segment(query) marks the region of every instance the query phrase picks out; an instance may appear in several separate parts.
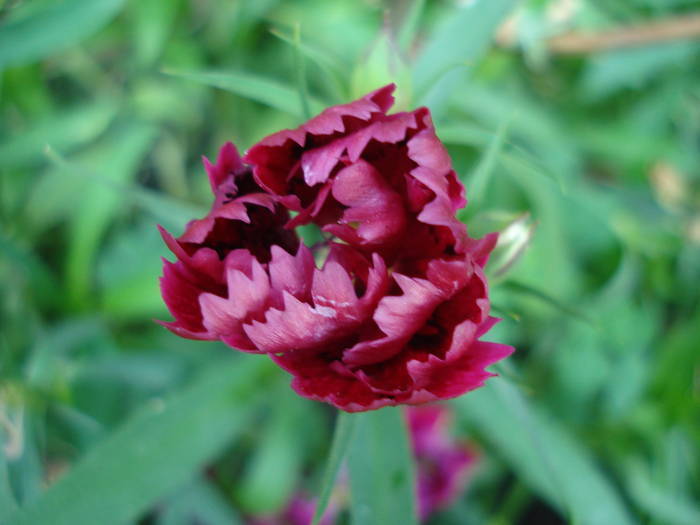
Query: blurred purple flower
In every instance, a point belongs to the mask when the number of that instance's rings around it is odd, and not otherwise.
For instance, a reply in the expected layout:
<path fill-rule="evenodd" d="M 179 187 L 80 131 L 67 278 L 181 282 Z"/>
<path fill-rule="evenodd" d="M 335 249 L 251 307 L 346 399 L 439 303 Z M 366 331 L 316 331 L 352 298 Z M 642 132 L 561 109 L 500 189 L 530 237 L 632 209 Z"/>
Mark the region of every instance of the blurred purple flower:
<path fill-rule="evenodd" d="M 451 415 L 448 406 L 435 404 L 407 408 L 407 413 L 414 456 L 416 461 L 418 506 L 420 519 L 425 520 L 433 513 L 450 505 L 465 489 L 469 473 L 476 460 L 476 455 L 470 447 L 456 440 L 448 431 Z"/>

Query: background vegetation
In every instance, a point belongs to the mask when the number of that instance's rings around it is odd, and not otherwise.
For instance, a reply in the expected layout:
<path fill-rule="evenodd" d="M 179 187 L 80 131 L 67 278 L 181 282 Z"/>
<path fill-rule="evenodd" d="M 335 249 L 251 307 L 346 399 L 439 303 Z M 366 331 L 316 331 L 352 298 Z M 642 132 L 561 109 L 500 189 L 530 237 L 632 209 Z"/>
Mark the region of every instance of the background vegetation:
<path fill-rule="evenodd" d="M 226 139 L 245 149 L 268 133 L 302 122 L 305 103 L 314 111 L 328 104 L 343 102 L 392 80 L 398 82 L 399 108 L 427 104 L 466 184 L 470 203 L 463 216 L 473 234 L 506 228 L 500 252 L 490 267 L 495 313 L 505 318 L 491 337 L 513 343 L 518 350 L 486 388 L 454 401 L 455 433 L 479 444 L 481 460 L 466 494 L 449 510 L 433 518 L 435 524 L 558 523 L 692 525 L 700 523 L 699 412 L 700 301 L 700 45 L 691 37 L 700 2 L 689 0 L 498 0 L 409 2 L 370 0 L 295 1 L 133 0 L 0 0 L 0 438 L 0 523 L 62 524 L 151 523 L 238 523 L 244 516 L 276 511 L 299 486 L 317 494 L 335 417 L 328 407 L 295 397 L 286 376 L 262 358 L 237 355 L 218 344 L 180 340 L 150 320 L 168 318 L 156 285 L 165 249 L 154 224 L 180 232 L 188 219 L 204 214 L 210 197 L 199 155 L 213 157 Z M 571 30 L 608 36 L 577 44 Z M 657 22 L 669 19 L 672 33 L 659 36 Z"/>

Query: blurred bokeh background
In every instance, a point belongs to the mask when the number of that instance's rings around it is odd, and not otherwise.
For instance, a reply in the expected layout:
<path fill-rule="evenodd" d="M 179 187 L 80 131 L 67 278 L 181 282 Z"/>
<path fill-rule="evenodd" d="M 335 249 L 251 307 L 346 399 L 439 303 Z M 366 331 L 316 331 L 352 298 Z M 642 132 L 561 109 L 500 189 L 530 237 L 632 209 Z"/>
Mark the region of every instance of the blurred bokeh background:
<path fill-rule="evenodd" d="M 205 214 L 211 198 L 200 155 L 212 158 L 226 139 L 245 149 L 267 134 L 302 122 L 305 104 L 314 112 L 327 105 L 344 102 L 392 80 L 398 84 L 398 108 L 428 105 L 471 201 L 462 215 L 473 235 L 503 230 L 499 252 L 490 264 L 494 313 L 504 318 L 492 337 L 518 348 L 489 386 L 453 402 L 452 434 L 479 449 L 479 459 L 467 489 L 452 506 L 430 519 L 435 524 L 537 523 L 695 525 L 700 521 L 700 4 L 691 0 L 385 0 L 213 1 L 209 0 L 0 0 L 0 438 L 0 523 L 101 523 L 208 524 L 243 523 L 247 516 L 276 513 L 300 488 L 316 494 L 332 435 L 334 411 L 293 395 L 286 376 L 261 357 L 236 355 L 222 345 L 181 340 L 151 321 L 169 318 L 159 295 L 160 257 L 168 255 L 155 227 L 160 223 L 178 235 L 188 220 Z"/>

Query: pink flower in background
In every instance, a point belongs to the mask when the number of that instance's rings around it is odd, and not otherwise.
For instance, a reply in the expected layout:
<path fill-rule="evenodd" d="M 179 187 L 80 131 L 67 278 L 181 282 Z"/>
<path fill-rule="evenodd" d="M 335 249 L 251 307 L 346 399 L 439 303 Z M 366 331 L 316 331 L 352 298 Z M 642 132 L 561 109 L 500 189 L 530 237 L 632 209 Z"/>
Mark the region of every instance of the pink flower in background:
<path fill-rule="evenodd" d="M 259 516 L 253 517 L 247 520 L 248 525 L 310 525 L 312 522 L 316 504 L 316 499 L 309 496 L 303 492 L 296 492 L 285 507 L 280 513 L 266 516 Z M 334 525 L 339 509 L 335 502 L 332 498 L 328 506 L 325 511 L 322 519 L 320 520 L 319 525 Z"/>
<path fill-rule="evenodd" d="M 469 472 L 476 460 L 476 456 L 470 447 L 457 441 L 449 432 L 450 412 L 447 406 L 433 404 L 416 407 L 408 407 L 407 414 L 414 454 L 417 464 L 417 490 L 419 517 L 424 520 L 433 513 L 450 505 L 465 489 Z"/>
<path fill-rule="evenodd" d="M 436 135 L 427 109 L 390 114 L 393 86 L 387 86 L 351 103 L 330 108 L 295 130 L 283 130 L 260 141 L 241 159 L 232 143 L 223 147 L 215 165 L 204 160 L 214 195 L 213 207 L 206 217 L 189 223 L 184 234 L 176 239 L 163 231 L 164 239 L 178 260 L 174 263 L 166 261 L 161 285 L 164 298 L 176 321 L 163 324 L 182 337 L 222 341 L 242 351 L 269 354 L 276 363 L 293 375 L 292 386 L 300 395 L 329 403 L 345 411 L 361 411 L 399 404 L 418 404 L 457 396 L 482 385 L 491 374 L 484 368 L 513 352 L 507 345 L 479 341 L 497 320 L 489 315 L 488 286 L 482 269 L 497 239 L 493 233 L 480 240 L 473 240 L 455 214 L 465 203 L 463 188 L 451 166 L 448 154 Z M 326 236 L 322 251 L 299 242 L 295 227 L 314 223 Z"/>

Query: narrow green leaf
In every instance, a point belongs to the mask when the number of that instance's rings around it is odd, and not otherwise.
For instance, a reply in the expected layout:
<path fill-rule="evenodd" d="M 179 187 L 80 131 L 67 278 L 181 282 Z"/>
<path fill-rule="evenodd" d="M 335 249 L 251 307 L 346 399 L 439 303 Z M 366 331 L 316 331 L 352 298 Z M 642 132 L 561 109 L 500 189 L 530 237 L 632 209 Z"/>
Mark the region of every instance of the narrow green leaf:
<path fill-rule="evenodd" d="M 34 124 L 28 129 L 17 135 L 0 141 L 0 156 L 4 168 L 10 168 L 27 164 L 33 164 L 46 161 L 43 152 L 47 143 L 62 151 L 69 151 L 74 147 L 93 139 L 102 133 L 117 112 L 118 106 L 116 102 L 111 100 L 100 100 L 91 104 L 86 103 L 77 108 L 72 108 L 52 115 Z"/>
<path fill-rule="evenodd" d="M 16 499 L 20 506 L 31 504 L 40 496 L 46 473 L 46 467 L 42 460 L 42 454 L 39 437 L 43 430 L 43 422 L 34 417 L 22 407 L 19 416 L 15 421 L 15 427 L 18 432 L 12 461 L 8 463 L 9 475 L 12 485 L 15 491 Z"/>
<path fill-rule="evenodd" d="M 414 83 L 416 92 L 425 95 L 440 76 L 457 65 L 474 65 L 487 49 L 497 27 L 518 2 L 518 0 L 476 0 L 468 5 L 461 7 L 458 12 L 450 12 L 445 21 L 437 26 L 416 62 L 414 70 Z"/>
<path fill-rule="evenodd" d="M 543 177 L 558 185 L 562 194 L 566 194 L 566 187 L 563 178 L 544 165 L 541 159 L 529 152 L 521 146 L 505 137 L 499 153 L 499 158 L 503 165 L 511 169 L 526 172 L 528 176 L 532 174 L 538 177 Z M 462 123 L 441 125 L 437 131 L 442 141 L 448 144 L 463 145 L 474 147 L 488 147 L 493 144 L 495 139 L 493 135 L 480 126 Z M 507 122 L 509 132 L 517 121 L 517 117 L 513 114 L 513 118 L 506 116 L 502 123 Z"/>
<path fill-rule="evenodd" d="M 496 450 L 524 483 L 554 506 L 558 508 L 574 523 L 581 525 L 631 525 L 635 523 L 611 481 L 606 478 L 586 449 L 561 427 L 530 404 L 516 387 L 501 377 L 488 383 L 484 387 L 455 401 L 461 415 L 473 423 L 485 441 Z"/>
<path fill-rule="evenodd" d="M 207 209 L 196 205 L 143 187 L 132 183 L 116 182 L 97 175 L 95 171 L 86 168 L 80 164 L 69 161 L 49 146 L 46 150 L 47 155 L 60 171 L 54 175 L 58 177 L 72 176 L 84 183 L 103 187 L 113 193 L 122 194 L 125 199 L 149 213 L 164 226 L 169 229 L 181 229 L 185 223 L 193 217 L 201 217 L 206 215 Z M 37 202 L 37 209 L 30 212 L 39 211 Z"/>
<path fill-rule="evenodd" d="M 251 395 L 263 386 L 268 362 L 256 357 L 240 356 L 220 360 L 201 373 L 189 387 L 169 399 L 153 401 L 83 457 L 79 463 L 36 501 L 23 509 L 10 520 L 10 525 L 26 525 L 44 523 L 55 525 L 74 525 L 80 523 L 121 524 L 134 521 L 153 504 L 191 478 L 195 472 L 219 453 L 245 428 L 257 402 L 252 400 Z"/>
<path fill-rule="evenodd" d="M 351 444 L 348 464 L 350 476 L 352 525 L 383 525 L 394 523 L 405 525 L 417 525 L 416 510 L 414 468 L 407 431 L 407 427 L 401 409 L 392 407 L 348 416 L 356 419 L 355 434 Z"/>
<path fill-rule="evenodd" d="M 11 264 L 16 271 L 18 275 L 22 275 L 27 281 L 35 299 L 40 304 L 52 304 L 60 298 L 59 289 L 56 281 L 50 270 L 40 257 L 35 253 L 26 249 L 13 240 L 7 237 L 0 230 L 0 251 L 7 262 Z"/>
<path fill-rule="evenodd" d="M 85 185 L 70 224 L 70 243 L 67 251 L 66 276 L 68 287 L 68 300 L 75 307 L 85 307 L 91 300 L 90 288 L 94 274 L 96 252 L 99 248 L 104 234 L 114 217 L 123 209 L 124 195 L 98 184 Z M 134 178 L 140 162 L 155 137 L 155 129 L 149 125 L 136 122 L 122 129 L 100 148 L 96 149 L 90 163 L 98 179 L 103 179 L 109 183 L 130 183 Z"/>
<path fill-rule="evenodd" d="M 275 400 L 268 421 L 258 430 L 258 442 L 246 471 L 238 480 L 240 489 L 236 491 L 236 498 L 244 512 L 254 515 L 270 513 L 283 508 L 293 495 L 299 475 L 301 459 L 301 448 L 304 442 L 303 436 L 298 433 L 298 422 L 305 419 L 300 409 L 303 403 L 295 393 L 290 390 L 286 381 L 281 381 L 271 393 L 270 398 Z"/>
<path fill-rule="evenodd" d="M 321 49 L 304 41 L 298 42 L 298 50 L 304 57 L 317 66 L 324 74 L 323 80 L 327 81 L 335 99 L 340 102 L 346 98 L 345 86 L 348 82 L 347 77 L 348 68 L 343 66 L 338 58 L 328 54 L 327 50 Z M 297 46 L 293 35 L 289 35 L 281 29 L 273 28 L 269 32 L 274 36 L 293 47 Z"/>
<path fill-rule="evenodd" d="M 243 522 L 235 512 L 230 504 L 212 484 L 201 477 L 197 477 L 192 482 L 188 483 L 169 498 L 165 505 L 164 511 L 158 515 L 157 525 L 189 525 L 195 523 L 202 523 L 208 525 L 241 525 Z"/>
<path fill-rule="evenodd" d="M 523 283 L 511 280 L 505 282 L 502 286 L 511 290 L 534 297 L 548 304 L 557 310 L 570 316 L 587 322 L 592 323 L 592 319 L 581 311 L 567 304 L 543 291 Z"/>
<path fill-rule="evenodd" d="M 182 78 L 229 91 L 243 97 L 293 115 L 302 116 L 297 90 L 273 80 L 250 73 L 237 71 L 215 72 L 183 71 L 165 69 L 163 73 Z M 313 114 L 321 111 L 327 105 L 311 96 L 309 102 L 310 109 Z"/>
<path fill-rule="evenodd" d="M 410 5 L 406 10 L 397 33 L 397 41 L 401 49 L 405 51 L 409 51 L 411 46 L 415 39 L 421 17 L 425 8 L 426 0 L 413 0 Z"/>
<path fill-rule="evenodd" d="M 30 62 L 58 52 L 90 35 L 109 21 L 123 5 L 124 0 L 66 0 L 47 7 L 28 16 L 17 19 L 0 26 L 0 71 L 8 66 Z"/>
<path fill-rule="evenodd" d="M 631 461 L 626 473 L 627 484 L 631 495 L 638 506 L 646 511 L 660 523 L 671 525 L 695 525 L 700 523 L 700 506 L 692 500 L 682 495 L 658 486 L 653 483 L 649 471 L 640 463 Z"/>
<path fill-rule="evenodd" d="M 332 444 L 323 477 L 322 484 L 312 523 L 312 525 L 318 525 L 325 511 L 331 496 L 337 475 L 343 460 L 347 453 L 348 449 L 353 437 L 356 417 L 345 412 L 339 411 L 337 416 Z"/>
<path fill-rule="evenodd" d="M 469 189 L 470 201 L 477 204 L 481 203 L 489 181 L 493 173 L 497 161 L 503 150 L 506 139 L 508 127 L 508 121 L 504 121 L 499 127 L 481 158 L 478 164 L 469 178 Z"/>
<path fill-rule="evenodd" d="M 297 83 L 297 89 L 299 93 L 302 115 L 304 119 L 310 119 L 312 115 L 311 112 L 308 97 L 308 92 L 306 78 L 305 60 L 301 48 L 301 29 L 299 24 L 296 24 L 294 28 L 294 47 L 295 67 Z"/>
<path fill-rule="evenodd" d="M 7 462 L 4 447 L 6 442 L 5 433 L 2 426 L 3 421 L 0 421 L 0 523 L 5 523 L 7 518 L 17 509 L 17 504 L 10 484 L 7 466 Z M 4 417 L 3 408 L 0 403 L 0 417 Z"/>

